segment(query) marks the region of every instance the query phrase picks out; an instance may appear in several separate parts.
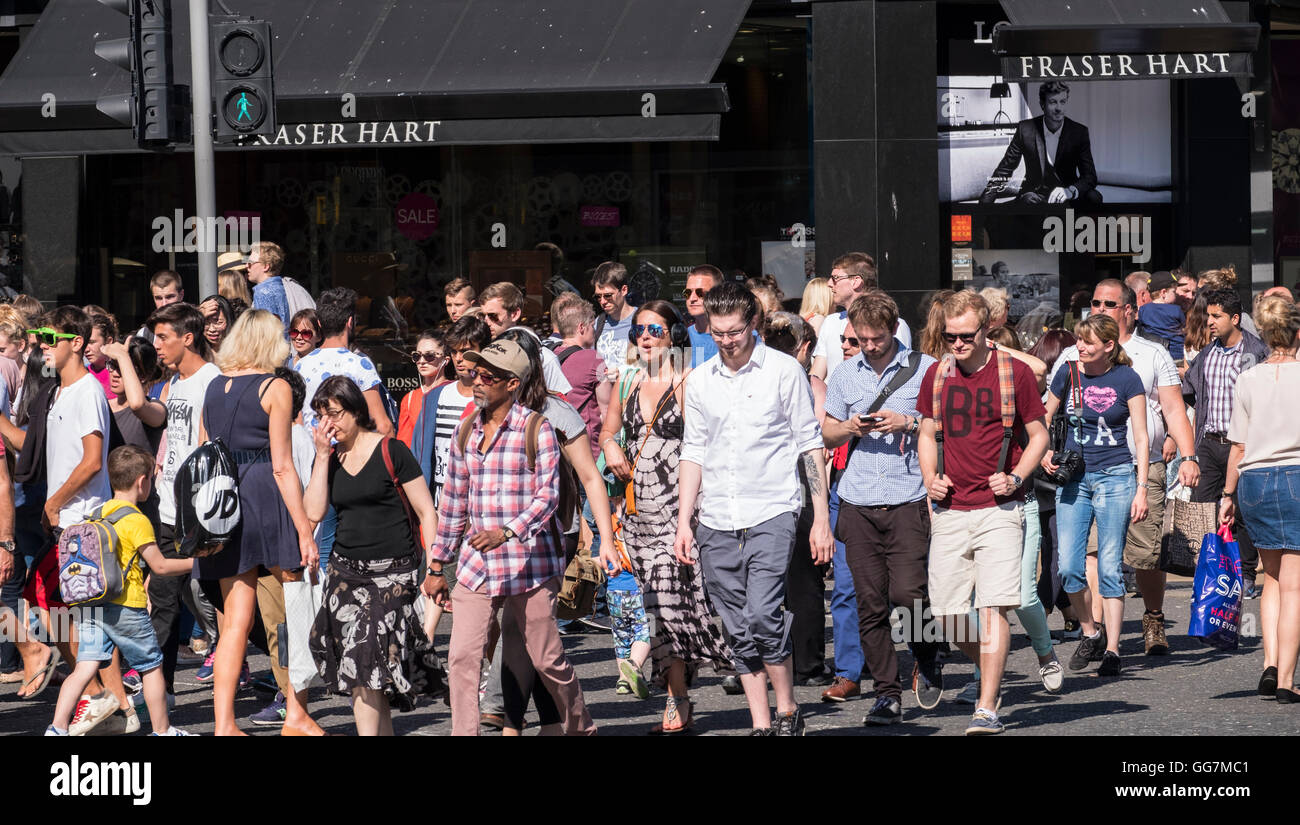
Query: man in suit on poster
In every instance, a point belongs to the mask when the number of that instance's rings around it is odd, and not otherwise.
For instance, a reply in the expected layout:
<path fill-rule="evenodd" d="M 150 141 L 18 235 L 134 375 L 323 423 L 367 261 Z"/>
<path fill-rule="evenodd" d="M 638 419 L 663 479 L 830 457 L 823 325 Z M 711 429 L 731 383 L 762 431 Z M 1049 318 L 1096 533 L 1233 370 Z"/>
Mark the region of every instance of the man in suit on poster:
<path fill-rule="evenodd" d="M 979 199 L 981 203 L 990 204 L 1003 195 L 1023 156 L 1025 163 L 1024 183 L 1016 198 L 1017 203 L 1034 205 L 1072 203 L 1099 205 L 1103 197 L 1096 191 L 1097 179 L 1087 127 L 1065 117 L 1070 88 L 1061 81 L 1049 81 L 1039 86 L 1039 99 L 1043 114 L 1020 122 L 1002 160 L 994 171 Z"/>

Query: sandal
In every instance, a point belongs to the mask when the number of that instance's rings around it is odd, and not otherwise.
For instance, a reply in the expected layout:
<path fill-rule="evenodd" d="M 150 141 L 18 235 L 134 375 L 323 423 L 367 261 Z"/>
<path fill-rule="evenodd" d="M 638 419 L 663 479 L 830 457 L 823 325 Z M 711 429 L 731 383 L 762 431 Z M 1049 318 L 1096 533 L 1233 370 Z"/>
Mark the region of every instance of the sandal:
<path fill-rule="evenodd" d="M 670 724 L 675 720 L 680 722 L 678 726 L 669 727 L 662 723 L 654 726 L 651 730 L 652 735 L 669 735 L 685 733 L 693 727 L 693 701 L 688 700 L 683 703 L 669 695 L 665 708 L 665 718 Z M 686 711 L 684 721 L 679 711 L 684 703 Z"/>
<path fill-rule="evenodd" d="M 644 700 L 649 698 L 650 692 L 649 686 L 639 668 L 629 660 L 619 660 L 619 670 L 622 677 L 618 684 L 625 684 L 628 688 L 627 693 L 634 693 L 639 699 Z"/>
<path fill-rule="evenodd" d="M 56 669 L 61 661 L 61 655 L 57 648 L 49 648 L 50 656 L 45 666 L 30 679 L 23 683 L 19 691 L 18 698 L 25 700 L 35 698 L 48 687 Z M 26 694 L 21 692 L 34 684 L 38 686 Z"/>

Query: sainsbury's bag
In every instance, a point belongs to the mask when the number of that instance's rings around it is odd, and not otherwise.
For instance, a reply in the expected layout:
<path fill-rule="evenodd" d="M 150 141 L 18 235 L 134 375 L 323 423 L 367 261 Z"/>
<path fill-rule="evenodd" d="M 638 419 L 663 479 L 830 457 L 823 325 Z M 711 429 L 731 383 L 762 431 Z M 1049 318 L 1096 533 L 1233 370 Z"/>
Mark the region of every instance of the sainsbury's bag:
<path fill-rule="evenodd" d="M 1209 533 L 1204 536 L 1194 579 L 1193 602 L 1187 635 L 1197 638 L 1218 649 L 1235 650 L 1238 646 L 1243 584 L 1239 546 L 1233 539 L 1229 525 L 1222 525 L 1217 533 Z"/>

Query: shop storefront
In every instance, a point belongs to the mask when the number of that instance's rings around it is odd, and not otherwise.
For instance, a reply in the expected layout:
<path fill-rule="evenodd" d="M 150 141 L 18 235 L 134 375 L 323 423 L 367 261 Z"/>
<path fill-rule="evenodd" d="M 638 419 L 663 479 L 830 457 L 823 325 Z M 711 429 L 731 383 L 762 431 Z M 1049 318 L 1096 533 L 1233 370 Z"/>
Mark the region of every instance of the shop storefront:
<path fill-rule="evenodd" d="M 476 4 L 340 3 L 332 27 L 290 2 L 258 0 L 239 10 L 271 19 L 277 31 L 278 134 L 218 152 L 217 204 L 223 216 L 258 218 L 262 236 L 287 248 L 287 270 L 314 290 L 348 284 L 365 298 L 364 335 L 399 357 L 406 335 L 441 319 L 441 286 L 453 278 L 513 277 L 543 309 L 557 289 L 588 291 L 588 271 L 611 257 L 628 262 L 641 295 L 677 296 L 685 269 L 705 260 L 729 272 L 773 273 L 791 298 L 843 251 L 860 248 L 877 256 L 883 283 L 911 316 L 928 291 L 949 286 L 1000 284 L 1013 295 L 1013 320 L 1062 314 L 1075 290 L 1130 271 L 1236 265 L 1244 289 L 1295 281 L 1300 268 L 1295 159 L 1300 153 L 1286 3 L 1230 1 L 1196 3 L 1198 19 L 1178 17 L 1188 4 L 1145 0 L 1125 4 L 843 0 L 802 2 L 616 3 L 501 19 L 437 18 L 432 11 Z M 14 285 L 48 300 L 100 301 L 126 319 L 148 312 L 147 275 L 164 267 L 183 272 L 189 294 L 198 287 L 194 255 L 159 240 L 154 221 L 194 202 L 190 157 L 135 152 L 121 129 L 107 128 L 92 102 L 112 86 L 92 51 L 95 23 L 75 0 L 50 0 L 0 79 L 0 182 L 11 203 L 0 266 Z M 1035 124 L 1049 100 L 1068 125 L 1049 150 Z M 59 117 L 44 123 L 38 76 L 58 84 Z M 346 91 L 359 100 L 354 117 L 340 116 Z M 642 90 L 657 90 L 648 118 Z M 398 315 L 377 312 L 391 298 Z"/>

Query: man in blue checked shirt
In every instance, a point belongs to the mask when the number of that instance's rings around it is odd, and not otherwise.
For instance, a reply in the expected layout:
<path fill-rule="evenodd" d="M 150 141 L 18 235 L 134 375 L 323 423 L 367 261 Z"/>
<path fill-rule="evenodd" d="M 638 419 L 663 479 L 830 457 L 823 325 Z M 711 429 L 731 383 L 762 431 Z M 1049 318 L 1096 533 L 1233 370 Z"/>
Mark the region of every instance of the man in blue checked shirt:
<path fill-rule="evenodd" d="M 900 323 L 896 301 L 877 289 L 855 298 L 847 313 L 861 346 L 860 354 L 838 366 L 828 384 L 822 432 L 826 447 L 832 449 L 852 440 L 848 462 L 838 484 L 840 509 L 835 536 L 844 543 L 846 560 L 855 587 L 862 649 L 874 683 L 876 699 L 863 724 L 886 725 L 901 721 L 901 681 L 890 621 L 891 604 L 904 609 L 904 634 L 914 654 L 912 685 L 919 704 L 927 710 L 936 706 L 942 690 L 941 665 L 935 660 L 939 645 L 917 635 L 930 614 L 927 593 L 927 561 L 929 546 L 929 508 L 916 450 L 920 418 L 916 404 L 925 374 L 935 359 L 911 350 L 895 337 Z"/>

